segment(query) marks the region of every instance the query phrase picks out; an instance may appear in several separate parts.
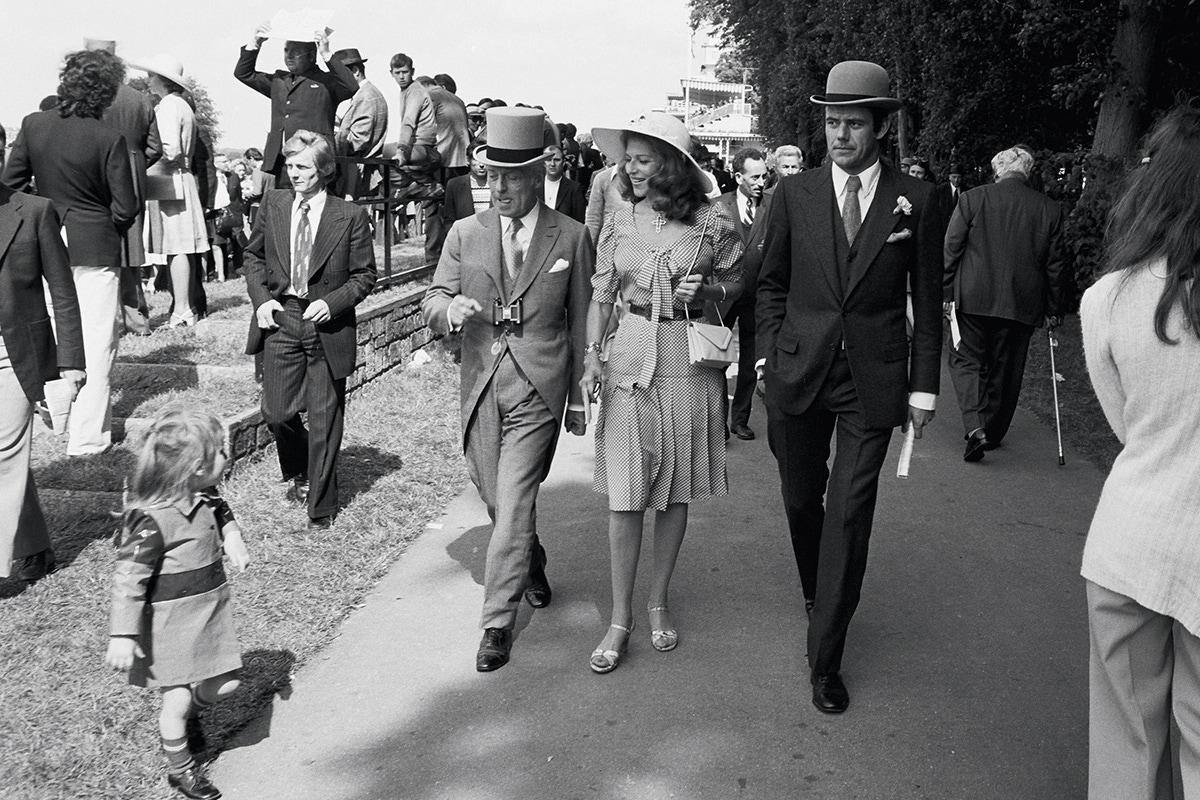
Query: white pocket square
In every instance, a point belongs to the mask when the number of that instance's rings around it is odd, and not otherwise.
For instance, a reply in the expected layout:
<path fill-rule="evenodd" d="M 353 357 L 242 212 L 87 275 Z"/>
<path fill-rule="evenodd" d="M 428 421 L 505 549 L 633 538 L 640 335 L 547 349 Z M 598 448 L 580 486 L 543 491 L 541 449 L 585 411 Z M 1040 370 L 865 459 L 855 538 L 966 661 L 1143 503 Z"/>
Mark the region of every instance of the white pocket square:
<path fill-rule="evenodd" d="M 569 269 L 570 265 L 566 259 L 558 258 L 549 271 L 549 273 L 555 273 Z"/>
<path fill-rule="evenodd" d="M 888 235 L 887 243 L 892 243 L 904 240 L 909 238 L 913 235 L 911 229 L 906 228 Z"/>

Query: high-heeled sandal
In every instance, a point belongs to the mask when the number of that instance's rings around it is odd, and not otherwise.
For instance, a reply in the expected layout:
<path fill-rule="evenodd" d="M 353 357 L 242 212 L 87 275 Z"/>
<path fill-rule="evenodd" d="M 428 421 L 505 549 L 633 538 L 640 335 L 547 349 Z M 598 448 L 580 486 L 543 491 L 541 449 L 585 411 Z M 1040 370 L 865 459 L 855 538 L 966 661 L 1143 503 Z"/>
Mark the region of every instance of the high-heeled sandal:
<path fill-rule="evenodd" d="M 630 636 L 634 626 L 625 627 L 614 623 L 609 627 L 623 631 L 627 634 L 623 646 L 618 650 L 606 650 L 599 646 L 591 655 L 589 665 L 593 672 L 600 674 L 606 674 L 616 669 L 620 662 L 621 657 L 627 649 Z"/>
<path fill-rule="evenodd" d="M 678 634 L 676 629 L 668 629 L 664 630 L 656 629 L 651 629 L 651 642 L 654 649 L 660 652 L 666 652 L 675 649 L 678 643 Z M 669 609 L 665 606 L 656 606 L 648 608 L 648 612 L 667 612 Z"/>

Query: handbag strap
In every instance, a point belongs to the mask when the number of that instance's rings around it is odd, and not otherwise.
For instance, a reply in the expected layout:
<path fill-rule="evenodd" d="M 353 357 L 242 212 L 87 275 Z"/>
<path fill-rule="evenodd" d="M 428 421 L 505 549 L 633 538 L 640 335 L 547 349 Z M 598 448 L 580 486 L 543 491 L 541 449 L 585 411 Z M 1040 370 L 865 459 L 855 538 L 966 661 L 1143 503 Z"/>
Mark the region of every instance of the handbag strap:
<path fill-rule="evenodd" d="M 708 208 L 708 214 L 704 221 L 698 245 L 692 260 L 692 263 L 684 277 L 689 277 L 694 270 L 698 262 L 699 256 L 707 234 L 712 214 L 711 204 Z M 724 325 L 719 306 L 714 302 L 719 322 Z M 684 304 L 685 318 L 690 322 L 689 305 Z"/>

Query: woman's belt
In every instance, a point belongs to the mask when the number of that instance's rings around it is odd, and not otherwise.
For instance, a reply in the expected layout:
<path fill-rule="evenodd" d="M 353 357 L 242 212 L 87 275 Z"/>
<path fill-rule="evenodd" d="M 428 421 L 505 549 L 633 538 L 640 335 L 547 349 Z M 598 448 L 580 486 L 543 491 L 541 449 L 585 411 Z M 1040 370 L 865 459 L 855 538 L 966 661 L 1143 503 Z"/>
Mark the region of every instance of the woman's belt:
<path fill-rule="evenodd" d="M 628 304 L 626 308 L 628 312 L 639 316 L 649 321 L 653 321 L 652 316 L 653 311 L 651 306 Z M 687 318 L 683 309 L 676 308 L 672 308 L 673 316 L 660 316 L 656 322 L 669 322 L 683 320 Z M 695 317 L 703 317 L 703 310 L 690 309 L 690 314 Z"/>

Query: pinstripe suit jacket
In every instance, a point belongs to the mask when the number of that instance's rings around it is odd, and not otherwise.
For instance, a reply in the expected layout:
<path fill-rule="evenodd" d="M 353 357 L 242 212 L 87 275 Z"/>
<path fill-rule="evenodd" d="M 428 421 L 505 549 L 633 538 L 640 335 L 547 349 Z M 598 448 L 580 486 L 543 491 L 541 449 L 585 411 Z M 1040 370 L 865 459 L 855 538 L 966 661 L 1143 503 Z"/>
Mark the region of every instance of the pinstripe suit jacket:
<path fill-rule="evenodd" d="M 309 262 L 308 299 L 323 299 L 330 308 L 331 320 L 316 326 L 334 379 L 345 378 L 353 372 L 356 364 L 356 324 L 355 307 L 372 291 L 377 275 L 372 238 L 367 212 L 354 204 L 329 195 L 317 227 Z M 266 192 L 243 259 L 248 292 L 255 310 L 270 298 L 281 302 L 291 283 L 291 208 L 295 194 L 290 188 Z M 262 351 L 265 339 L 274 331 L 262 330 L 252 316 L 246 353 L 253 354 Z"/>

